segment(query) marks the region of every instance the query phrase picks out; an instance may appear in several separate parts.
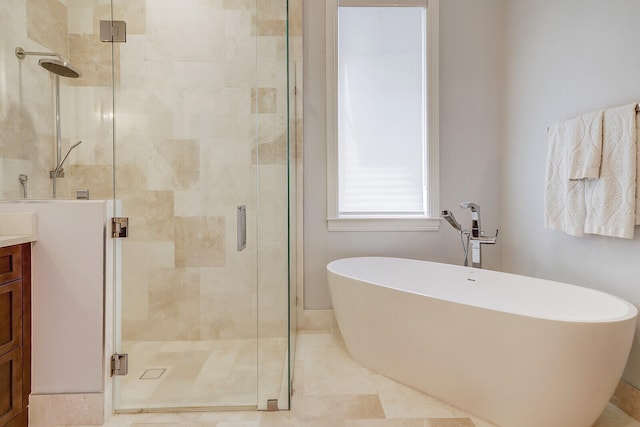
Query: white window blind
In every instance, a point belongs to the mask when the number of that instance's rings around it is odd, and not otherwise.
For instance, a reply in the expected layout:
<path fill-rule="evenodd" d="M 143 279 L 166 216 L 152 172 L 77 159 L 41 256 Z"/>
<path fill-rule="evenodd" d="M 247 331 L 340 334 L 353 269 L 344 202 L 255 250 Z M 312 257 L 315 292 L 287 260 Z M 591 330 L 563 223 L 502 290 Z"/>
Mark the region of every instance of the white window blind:
<path fill-rule="evenodd" d="M 326 0 L 327 168 L 327 226 L 329 231 L 430 231 L 439 229 L 438 108 L 439 100 L 438 32 L 439 0 L 330 0 Z"/>
<path fill-rule="evenodd" d="M 338 87 L 338 196 L 339 216 L 366 216 L 375 215 L 398 216 L 426 216 L 426 190 L 425 181 L 427 129 L 426 97 L 426 11 L 424 7 L 359 7 L 338 7 L 337 79 Z M 341 5 L 347 2 L 362 2 L 362 0 L 341 0 Z"/>

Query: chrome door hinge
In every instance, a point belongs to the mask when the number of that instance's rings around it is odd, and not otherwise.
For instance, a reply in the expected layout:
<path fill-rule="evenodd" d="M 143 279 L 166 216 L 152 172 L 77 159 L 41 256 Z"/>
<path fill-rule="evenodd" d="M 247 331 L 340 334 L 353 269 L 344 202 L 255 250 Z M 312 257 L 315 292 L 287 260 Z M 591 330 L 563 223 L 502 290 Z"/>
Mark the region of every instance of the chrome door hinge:
<path fill-rule="evenodd" d="M 117 42 L 122 43 L 126 42 L 126 22 L 122 21 L 100 20 L 100 38 L 101 42 Z"/>
<path fill-rule="evenodd" d="M 128 217 L 113 217 L 112 222 L 111 232 L 113 238 L 124 238 L 128 237 Z"/>
<path fill-rule="evenodd" d="M 267 411 L 277 411 L 279 410 L 278 405 L 278 399 L 268 399 L 267 402 Z"/>
<path fill-rule="evenodd" d="M 116 354 L 118 353 L 112 355 L 111 360 L 111 376 L 122 376 L 127 375 L 128 371 L 128 354 Z"/>

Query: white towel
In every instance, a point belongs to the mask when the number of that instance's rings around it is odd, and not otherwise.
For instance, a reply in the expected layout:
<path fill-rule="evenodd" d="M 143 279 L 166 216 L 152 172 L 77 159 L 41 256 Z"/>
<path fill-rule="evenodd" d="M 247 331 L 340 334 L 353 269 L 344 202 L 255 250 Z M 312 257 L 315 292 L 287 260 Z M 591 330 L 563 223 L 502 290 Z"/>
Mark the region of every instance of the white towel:
<path fill-rule="evenodd" d="M 545 206 L 545 228 L 560 230 L 575 236 L 583 236 L 586 213 L 584 194 L 584 181 L 569 180 L 567 172 L 567 155 L 568 137 L 565 123 L 559 123 L 551 126 L 549 130 L 549 138 L 546 169 L 544 198 Z"/>
<path fill-rule="evenodd" d="M 567 159 L 568 179 L 594 179 L 600 177 L 600 169 L 602 157 L 602 151 L 603 131 L 602 129 L 604 110 L 594 112 L 580 115 L 574 119 L 566 121 L 564 124 L 567 132 Z"/>
<path fill-rule="evenodd" d="M 636 206 L 636 165 L 637 161 L 636 138 L 636 103 L 624 106 L 605 110 L 603 122 L 603 134 L 602 161 L 599 179 L 584 180 L 585 190 L 586 214 L 584 232 L 586 233 L 625 238 L 633 238 Z"/>

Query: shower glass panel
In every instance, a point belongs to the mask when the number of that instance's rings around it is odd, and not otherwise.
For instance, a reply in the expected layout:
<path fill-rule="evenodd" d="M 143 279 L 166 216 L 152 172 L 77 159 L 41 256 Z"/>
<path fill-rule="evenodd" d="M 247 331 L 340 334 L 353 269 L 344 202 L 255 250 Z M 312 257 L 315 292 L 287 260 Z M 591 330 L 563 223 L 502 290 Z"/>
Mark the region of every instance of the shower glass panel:
<path fill-rule="evenodd" d="M 290 221 L 289 170 L 296 161 L 290 159 L 287 12 L 287 0 L 169 0 L 153 1 L 111 0 L 109 13 L 100 19 L 126 21 L 126 43 L 109 43 L 113 53 L 114 109 L 115 198 L 121 203 L 121 216 L 129 217 L 129 236 L 120 242 L 120 278 L 116 293 L 116 353 L 128 353 L 128 375 L 114 378 L 114 409 L 121 412 L 178 409 L 267 409 L 267 401 L 277 401 L 279 409 L 288 409 L 290 390 L 290 303 L 292 299 L 289 265 L 295 265 L 295 248 L 289 246 L 296 220 Z M 246 235 L 246 248 L 238 244 L 239 235 Z M 239 207 L 244 206 L 245 221 L 240 221 Z"/>
<path fill-rule="evenodd" d="M 296 184 L 301 175 L 300 91 L 296 91 L 302 68 L 301 0 L 4 0 L 0 2 L 0 96 L 0 128 L 4 137 L 0 146 L 0 199 L 52 199 L 55 175 L 56 198 L 116 199 L 114 215 L 129 217 L 129 237 L 115 241 L 116 268 L 106 272 L 108 286 L 113 275 L 116 291 L 105 298 L 116 302 L 112 313 L 107 306 L 106 331 L 115 330 L 114 351 L 129 354 L 129 374 L 104 383 L 108 392 L 113 384 L 113 406 L 117 411 L 162 410 L 168 408 L 246 408 L 289 407 L 296 330 L 297 216 L 301 210 Z M 101 42 L 101 21 L 126 21 L 126 43 Z M 246 249 L 238 251 L 237 206 L 246 206 Z M 82 75 L 59 77 L 59 97 L 54 69 L 66 72 L 65 67 Z M 18 58 L 17 47 L 34 54 Z M 71 66 L 58 68 L 63 57 Z"/>
<path fill-rule="evenodd" d="M 295 243 L 291 247 L 289 238 L 295 235 L 295 222 L 290 222 L 289 207 L 295 205 L 295 182 L 289 179 L 289 167 L 295 166 L 295 152 L 289 151 L 296 146 L 288 127 L 289 123 L 290 89 L 295 86 L 290 83 L 288 69 L 290 58 L 288 48 L 288 7 L 296 3 L 280 0 L 264 1 L 258 0 L 256 13 L 257 53 L 257 77 L 255 93 L 255 111 L 257 119 L 257 148 L 255 158 L 258 176 L 257 184 L 258 194 L 258 284 L 258 409 L 266 409 L 265 402 L 277 400 L 279 409 L 288 409 L 291 377 L 289 367 L 289 357 L 291 344 L 289 327 L 296 314 L 283 317 L 282 313 L 289 312 L 291 291 L 295 289 L 295 281 L 290 281 L 290 274 L 295 274 Z M 296 9 L 301 12 L 301 2 Z"/>

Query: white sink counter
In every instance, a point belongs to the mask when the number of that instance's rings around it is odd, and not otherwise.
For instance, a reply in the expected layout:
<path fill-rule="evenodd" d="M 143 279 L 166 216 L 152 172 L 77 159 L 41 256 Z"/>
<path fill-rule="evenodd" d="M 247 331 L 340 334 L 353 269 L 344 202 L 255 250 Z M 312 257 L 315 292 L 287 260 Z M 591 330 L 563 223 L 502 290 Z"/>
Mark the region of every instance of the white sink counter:
<path fill-rule="evenodd" d="M 0 247 L 4 247 L 36 241 L 36 214 L 32 212 L 18 212 L 16 213 L 0 213 Z"/>
<path fill-rule="evenodd" d="M 32 235 L 18 235 L 16 236 L 0 236 L 0 248 L 21 244 L 31 242 L 38 240 Z"/>

